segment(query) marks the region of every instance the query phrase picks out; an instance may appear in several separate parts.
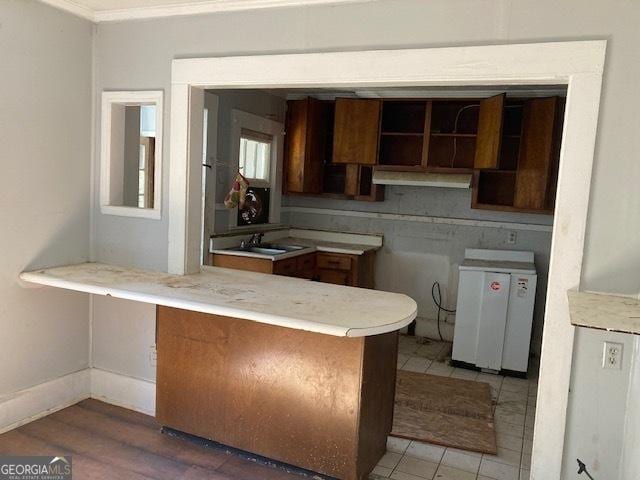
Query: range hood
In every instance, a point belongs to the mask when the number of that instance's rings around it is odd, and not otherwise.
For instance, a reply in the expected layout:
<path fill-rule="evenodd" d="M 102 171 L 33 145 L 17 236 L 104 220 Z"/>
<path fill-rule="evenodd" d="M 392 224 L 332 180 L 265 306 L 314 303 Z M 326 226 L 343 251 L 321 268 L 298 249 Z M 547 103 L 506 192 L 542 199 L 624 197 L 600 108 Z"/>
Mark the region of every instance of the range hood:
<path fill-rule="evenodd" d="M 374 170 L 372 180 L 372 184 L 385 185 L 418 186 L 430 187 L 455 188 L 468 189 L 471 185 L 472 175 L 456 173 L 449 174 L 417 172 L 409 172 Z"/>

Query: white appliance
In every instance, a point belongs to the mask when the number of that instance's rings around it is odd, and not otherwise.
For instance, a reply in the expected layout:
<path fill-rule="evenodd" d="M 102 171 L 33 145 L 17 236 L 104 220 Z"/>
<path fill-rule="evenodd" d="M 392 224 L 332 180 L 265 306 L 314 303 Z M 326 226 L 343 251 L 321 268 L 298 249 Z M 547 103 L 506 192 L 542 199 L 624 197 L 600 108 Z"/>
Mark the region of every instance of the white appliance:
<path fill-rule="evenodd" d="M 503 370 L 522 373 L 527 373 L 534 304 L 537 279 L 533 252 L 474 249 L 466 249 L 465 258 L 459 268 L 460 271 L 452 357 L 454 361 L 474 365 L 484 370 L 497 372 Z"/>

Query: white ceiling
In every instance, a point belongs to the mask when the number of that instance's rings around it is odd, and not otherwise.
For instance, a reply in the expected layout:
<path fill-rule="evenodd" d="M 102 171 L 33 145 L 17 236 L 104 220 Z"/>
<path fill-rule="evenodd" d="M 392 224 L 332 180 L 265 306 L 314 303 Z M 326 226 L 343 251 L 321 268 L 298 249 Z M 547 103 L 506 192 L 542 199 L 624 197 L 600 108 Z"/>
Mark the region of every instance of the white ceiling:
<path fill-rule="evenodd" d="M 329 4 L 371 2 L 377 0 L 40 0 L 45 3 L 97 22 L 110 21 L 118 21 L 135 19 L 182 15 L 190 15 L 219 12 L 271 8 L 275 8 Z"/>

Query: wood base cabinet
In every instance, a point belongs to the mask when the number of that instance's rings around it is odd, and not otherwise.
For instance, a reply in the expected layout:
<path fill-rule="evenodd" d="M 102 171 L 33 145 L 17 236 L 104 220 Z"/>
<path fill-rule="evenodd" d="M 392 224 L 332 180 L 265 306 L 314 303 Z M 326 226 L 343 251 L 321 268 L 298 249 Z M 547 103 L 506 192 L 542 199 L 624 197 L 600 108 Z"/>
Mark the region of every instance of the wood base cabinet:
<path fill-rule="evenodd" d="M 359 338 L 339 337 L 268 325 L 255 322 L 164 307 L 157 307 L 157 342 L 158 352 L 156 414 L 158 421 L 163 425 L 289 464 L 346 480 L 364 480 L 386 451 L 386 439 L 392 427 L 398 332 Z"/>
<path fill-rule="evenodd" d="M 375 251 L 367 251 L 360 255 L 337 253 L 326 253 L 322 252 L 312 253 L 286 259 L 273 261 L 269 259 L 221 254 L 210 254 L 210 262 L 212 266 L 281 275 L 314 280 L 326 283 L 365 288 L 374 288 L 374 273 Z"/>
<path fill-rule="evenodd" d="M 301 278 L 310 279 L 314 278 L 315 266 L 315 253 L 312 253 L 286 259 L 274 261 L 269 259 L 221 254 L 211 254 L 210 259 L 211 265 L 218 267 L 272 274 Z"/>

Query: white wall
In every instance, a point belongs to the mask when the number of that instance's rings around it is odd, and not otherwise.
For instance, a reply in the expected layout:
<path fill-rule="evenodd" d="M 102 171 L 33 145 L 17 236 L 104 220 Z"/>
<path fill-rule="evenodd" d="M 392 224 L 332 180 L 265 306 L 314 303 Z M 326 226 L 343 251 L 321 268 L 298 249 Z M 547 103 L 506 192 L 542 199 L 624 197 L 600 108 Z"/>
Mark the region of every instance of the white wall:
<path fill-rule="evenodd" d="M 577 328 L 576 332 L 567 421 L 570 428 L 566 433 L 565 444 L 564 479 L 583 479 L 585 475 L 577 475 L 577 457 L 586 463 L 589 471 L 596 479 L 612 479 L 631 480 L 639 477 L 620 475 L 621 452 L 623 451 L 624 430 L 627 419 L 625 415 L 629 377 L 633 362 L 634 339 L 632 335 L 602 332 L 585 328 Z M 602 369 L 603 340 L 623 343 L 622 370 Z"/>
<path fill-rule="evenodd" d="M 145 380 L 155 381 L 156 374 L 155 365 L 151 355 L 155 344 L 155 305 L 101 296 L 93 296 L 92 343 L 92 367 Z"/>
<path fill-rule="evenodd" d="M 640 64 L 637 60 L 637 46 L 640 39 L 640 3 L 627 0 L 611 0 L 598 2 L 537 0 L 382 0 L 363 4 L 266 10 L 103 24 L 99 25 L 96 39 L 97 91 L 107 88 L 163 88 L 168 96 L 172 58 L 179 57 L 403 47 L 609 38 L 609 43 L 605 73 L 584 262 L 583 288 L 635 295 L 640 291 L 640 251 L 637 233 L 640 229 L 640 165 L 636 158 L 640 147 L 640 100 L 637 94 L 637 80 L 640 76 Z M 165 213 L 161 222 L 96 216 L 96 259 L 164 270 L 167 262 L 167 206 L 170 198 L 163 198 Z M 608 400 L 606 418 L 600 409 L 583 416 L 571 415 L 568 421 L 565 478 L 576 479 L 575 457 L 583 458 L 598 478 L 616 478 L 615 459 L 602 463 L 594 451 L 622 452 L 622 436 L 618 427 L 624 419 L 625 403 L 618 394 Z M 595 402 L 593 386 L 575 379 L 592 371 L 596 392 L 626 388 L 627 370 L 621 373 L 625 381 L 600 374 L 593 362 L 582 364 L 600 352 L 599 343 L 610 336 L 593 331 L 591 339 L 577 334 L 572 398 Z M 168 178 L 165 174 L 163 191 L 168 191 Z M 165 159 L 169 152 L 168 141 L 164 145 Z M 164 121 L 168 124 L 169 112 L 167 107 Z"/>
<path fill-rule="evenodd" d="M 620 468 L 620 478 L 629 479 L 635 479 L 640 478 L 640 455 L 638 455 L 640 448 L 640 402 L 637 400 L 640 399 L 640 337 L 636 336 L 628 343 L 632 343 L 632 353 L 627 349 L 627 355 L 631 357 L 630 378 L 627 399 L 627 414 L 625 419 L 624 432 L 624 445 Z"/>
<path fill-rule="evenodd" d="M 289 223 L 294 227 L 376 234 L 383 234 L 383 247 L 376 255 L 376 288 L 407 294 L 418 303 L 418 317 L 436 319 L 437 310 L 431 296 L 431 288 L 434 281 L 440 282 L 444 306 L 455 308 L 457 293 L 458 267 L 464 257 L 464 248 L 474 248 L 534 251 L 539 278 L 535 304 L 532 352 L 539 357 L 540 352 L 551 238 L 551 231 L 518 229 L 518 225 L 537 225 L 548 230 L 554 218 L 548 215 L 520 214 L 471 209 L 471 190 L 427 187 L 386 186 L 384 202 L 361 202 L 294 196 L 285 197 L 285 204 L 291 207 L 304 207 L 304 212 L 289 211 Z M 389 220 L 367 217 L 356 218 L 337 214 L 327 215 L 322 213 L 322 209 L 428 216 L 513 223 L 514 229 L 479 226 L 430 224 L 403 220 Z M 517 236 L 516 244 L 507 244 L 509 231 L 515 231 Z M 417 332 L 426 327 L 419 318 Z"/>
<path fill-rule="evenodd" d="M 155 308 L 149 305 L 103 297 L 94 297 L 92 342 L 93 348 L 93 367 L 146 380 L 155 381 L 155 368 L 149 358 L 151 348 L 155 343 Z M 208 143 L 207 162 L 214 166 L 213 174 L 207 172 L 207 200 L 205 208 L 205 239 L 213 233 L 214 221 L 216 232 L 226 232 L 228 225 L 229 214 L 227 210 L 216 212 L 214 203 L 223 201 L 236 174 L 230 170 L 231 158 L 231 115 L 233 108 L 283 122 L 285 113 L 285 99 L 259 91 L 232 91 L 218 90 L 212 93 L 218 96 L 218 118 L 210 116 L 208 120 Z M 209 107 L 214 104 L 208 92 L 204 100 Z M 211 144 L 216 137 L 217 148 Z"/>
<path fill-rule="evenodd" d="M 51 265 L 87 261 L 89 253 L 89 210 L 91 115 L 91 24 L 86 21 L 34 1 L 4 0 L 0 2 L 0 180 L 0 310 L 0 396 L 85 368 L 89 361 L 89 304 L 87 295 L 52 289 L 23 289 L 18 284 L 18 275 L 22 270 Z"/>

